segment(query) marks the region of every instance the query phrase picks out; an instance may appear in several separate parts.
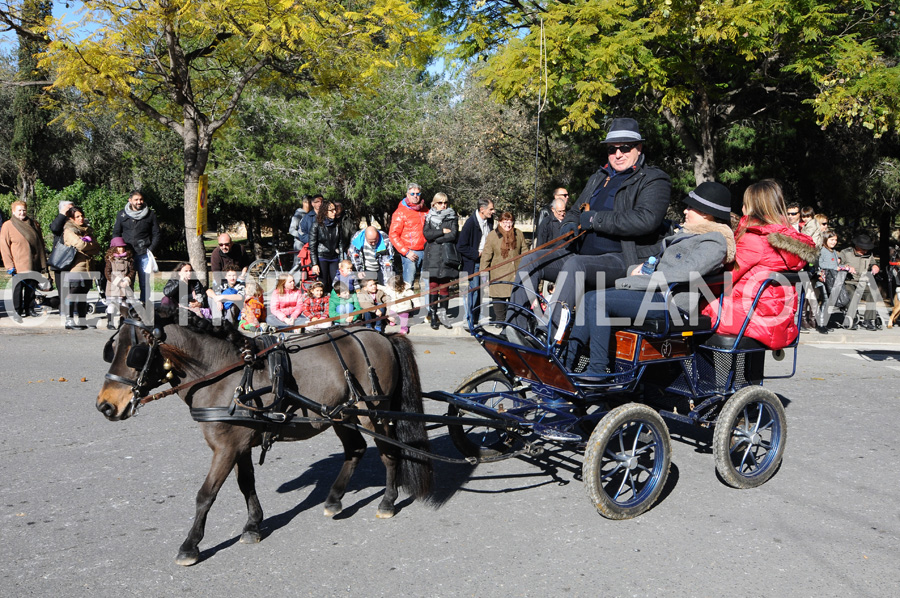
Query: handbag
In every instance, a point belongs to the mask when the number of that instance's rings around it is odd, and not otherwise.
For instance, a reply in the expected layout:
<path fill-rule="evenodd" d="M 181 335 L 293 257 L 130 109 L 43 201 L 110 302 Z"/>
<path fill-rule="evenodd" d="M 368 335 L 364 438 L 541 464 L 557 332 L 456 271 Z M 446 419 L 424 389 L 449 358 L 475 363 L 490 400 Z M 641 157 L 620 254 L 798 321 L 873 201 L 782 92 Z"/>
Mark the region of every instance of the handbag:
<path fill-rule="evenodd" d="M 445 267 L 456 270 L 460 270 L 462 266 L 462 260 L 455 243 L 441 243 L 442 251 L 442 262 Z"/>
<path fill-rule="evenodd" d="M 47 260 L 47 264 L 54 269 L 62 271 L 68 270 L 75 258 L 77 250 L 74 246 L 69 246 L 57 241 Z"/>

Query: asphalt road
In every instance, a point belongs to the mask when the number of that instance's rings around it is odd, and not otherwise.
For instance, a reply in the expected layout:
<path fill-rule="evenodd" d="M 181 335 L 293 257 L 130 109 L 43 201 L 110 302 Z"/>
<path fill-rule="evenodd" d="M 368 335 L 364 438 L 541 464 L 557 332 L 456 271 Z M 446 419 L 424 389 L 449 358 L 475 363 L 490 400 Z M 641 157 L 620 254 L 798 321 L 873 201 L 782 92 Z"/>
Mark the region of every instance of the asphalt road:
<path fill-rule="evenodd" d="M 788 438 L 784 464 L 775 477 L 757 490 L 732 490 L 717 479 L 708 447 L 690 438 L 675 438 L 670 478 L 659 504 L 637 519 L 615 522 L 597 515 L 580 480 L 581 455 L 556 450 L 539 460 L 515 459 L 471 468 L 437 463 L 437 504 L 427 506 L 402 497 L 396 518 L 378 521 L 374 516 L 383 481 L 383 467 L 371 449 L 344 497 L 345 511 L 333 520 L 322 516 L 322 503 L 341 461 L 339 441 L 329 432 L 304 443 L 277 444 L 257 472 L 257 486 L 266 516 L 260 545 L 237 543 L 247 513 L 233 477 L 227 481 L 209 516 L 200 563 L 187 569 L 174 564 L 175 555 L 192 521 L 195 495 L 207 471 L 211 454 L 185 406 L 175 396 L 146 406 L 137 418 L 116 423 L 106 421 L 93 406 L 107 365 L 99 358 L 107 332 L 5 329 L 0 335 L 0 431 L 0 595 L 9 596 L 123 597 L 268 595 L 273 596 L 894 596 L 900 594 L 900 501 L 896 493 L 900 470 L 897 439 L 900 332 L 883 331 L 879 345 L 832 342 L 806 335 L 797 377 L 766 383 L 786 400 Z M 425 390 L 454 389 L 469 373 L 490 363 L 482 350 L 466 337 L 415 337 Z M 446 435 L 435 431 L 432 445 L 442 453 L 456 455 Z"/>

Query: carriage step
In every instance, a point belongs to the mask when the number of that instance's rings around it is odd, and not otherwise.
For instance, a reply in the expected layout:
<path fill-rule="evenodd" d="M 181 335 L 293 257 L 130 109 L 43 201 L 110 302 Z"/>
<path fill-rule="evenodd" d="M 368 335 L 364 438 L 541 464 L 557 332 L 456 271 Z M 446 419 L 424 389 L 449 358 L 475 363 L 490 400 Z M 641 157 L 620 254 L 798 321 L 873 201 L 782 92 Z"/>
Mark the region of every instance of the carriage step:
<path fill-rule="evenodd" d="M 582 436 L 556 427 L 536 425 L 534 428 L 535 432 L 543 439 L 561 442 L 578 442 L 582 440 Z"/>

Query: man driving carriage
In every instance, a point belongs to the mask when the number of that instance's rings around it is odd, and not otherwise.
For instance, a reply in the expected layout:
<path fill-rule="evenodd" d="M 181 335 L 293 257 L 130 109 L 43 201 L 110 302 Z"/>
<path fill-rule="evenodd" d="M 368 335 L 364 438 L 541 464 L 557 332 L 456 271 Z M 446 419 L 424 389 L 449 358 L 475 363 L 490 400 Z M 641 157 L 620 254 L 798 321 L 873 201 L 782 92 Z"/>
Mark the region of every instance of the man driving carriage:
<path fill-rule="evenodd" d="M 514 305 L 529 306 L 539 279 L 555 281 L 554 300 L 574 308 L 580 295 L 579 288 L 583 283 L 585 290 L 611 285 L 617 279 L 625 276 L 628 264 L 643 262 L 649 256 L 658 254 L 661 248 L 660 242 L 666 231 L 664 221 L 670 200 L 671 185 L 669 176 L 658 168 L 647 164 L 643 152 L 643 139 L 637 121 L 631 118 L 614 118 L 605 140 L 608 162 L 592 175 L 578 199 L 566 215 L 560 230 L 562 234 L 581 228 L 588 232 L 573 245 L 565 249 L 548 249 L 536 253 L 524 260 L 517 275 L 517 282 L 523 284 L 524 288 L 516 287 L 510 300 Z M 523 327 L 527 318 L 521 309 L 512 309 L 508 320 Z"/>

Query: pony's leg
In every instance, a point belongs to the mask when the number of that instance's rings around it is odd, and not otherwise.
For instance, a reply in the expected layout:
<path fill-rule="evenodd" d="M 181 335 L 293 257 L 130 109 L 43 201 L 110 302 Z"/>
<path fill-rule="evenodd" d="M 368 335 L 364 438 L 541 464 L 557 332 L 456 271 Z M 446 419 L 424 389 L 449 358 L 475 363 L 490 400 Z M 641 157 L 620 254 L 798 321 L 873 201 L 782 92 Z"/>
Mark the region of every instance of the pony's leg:
<path fill-rule="evenodd" d="M 235 471 L 239 487 L 245 498 L 248 512 L 248 519 L 240 539 L 240 543 L 258 543 L 261 539 L 259 525 L 263 518 L 263 514 L 256 491 L 254 469 L 251 451 L 239 455 L 235 467 Z"/>
<path fill-rule="evenodd" d="M 341 512 L 342 508 L 341 500 L 345 493 L 347 485 L 366 449 L 366 443 L 361 433 L 356 430 L 339 425 L 335 425 L 335 431 L 344 446 L 345 460 L 338 476 L 331 488 L 325 503 L 324 512 L 325 516 L 332 517 Z"/>
<path fill-rule="evenodd" d="M 381 459 L 386 469 L 385 493 L 378 507 L 376 514 L 376 518 L 383 519 L 390 518 L 395 515 L 395 503 L 399 495 L 398 484 L 399 461 L 396 447 L 392 445 L 376 440 L 375 442 L 380 452 Z M 386 431 L 380 431 L 382 434 Z"/>
<path fill-rule="evenodd" d="M 198 492 L 196 499 L 196 510 L 194 522 L 186 538 L 180 548 L 175 562 L 180 565 L 187 566 L 195 564 L 199 559 L 199 544 L 204 535 L 206 519 L 209 511 L 216 498 L 217 494 L 230 472 L 234 467 L 237 460 L 236 450 L 231 447 L 215 447 L 211 467 L 203 484 Z"/>

